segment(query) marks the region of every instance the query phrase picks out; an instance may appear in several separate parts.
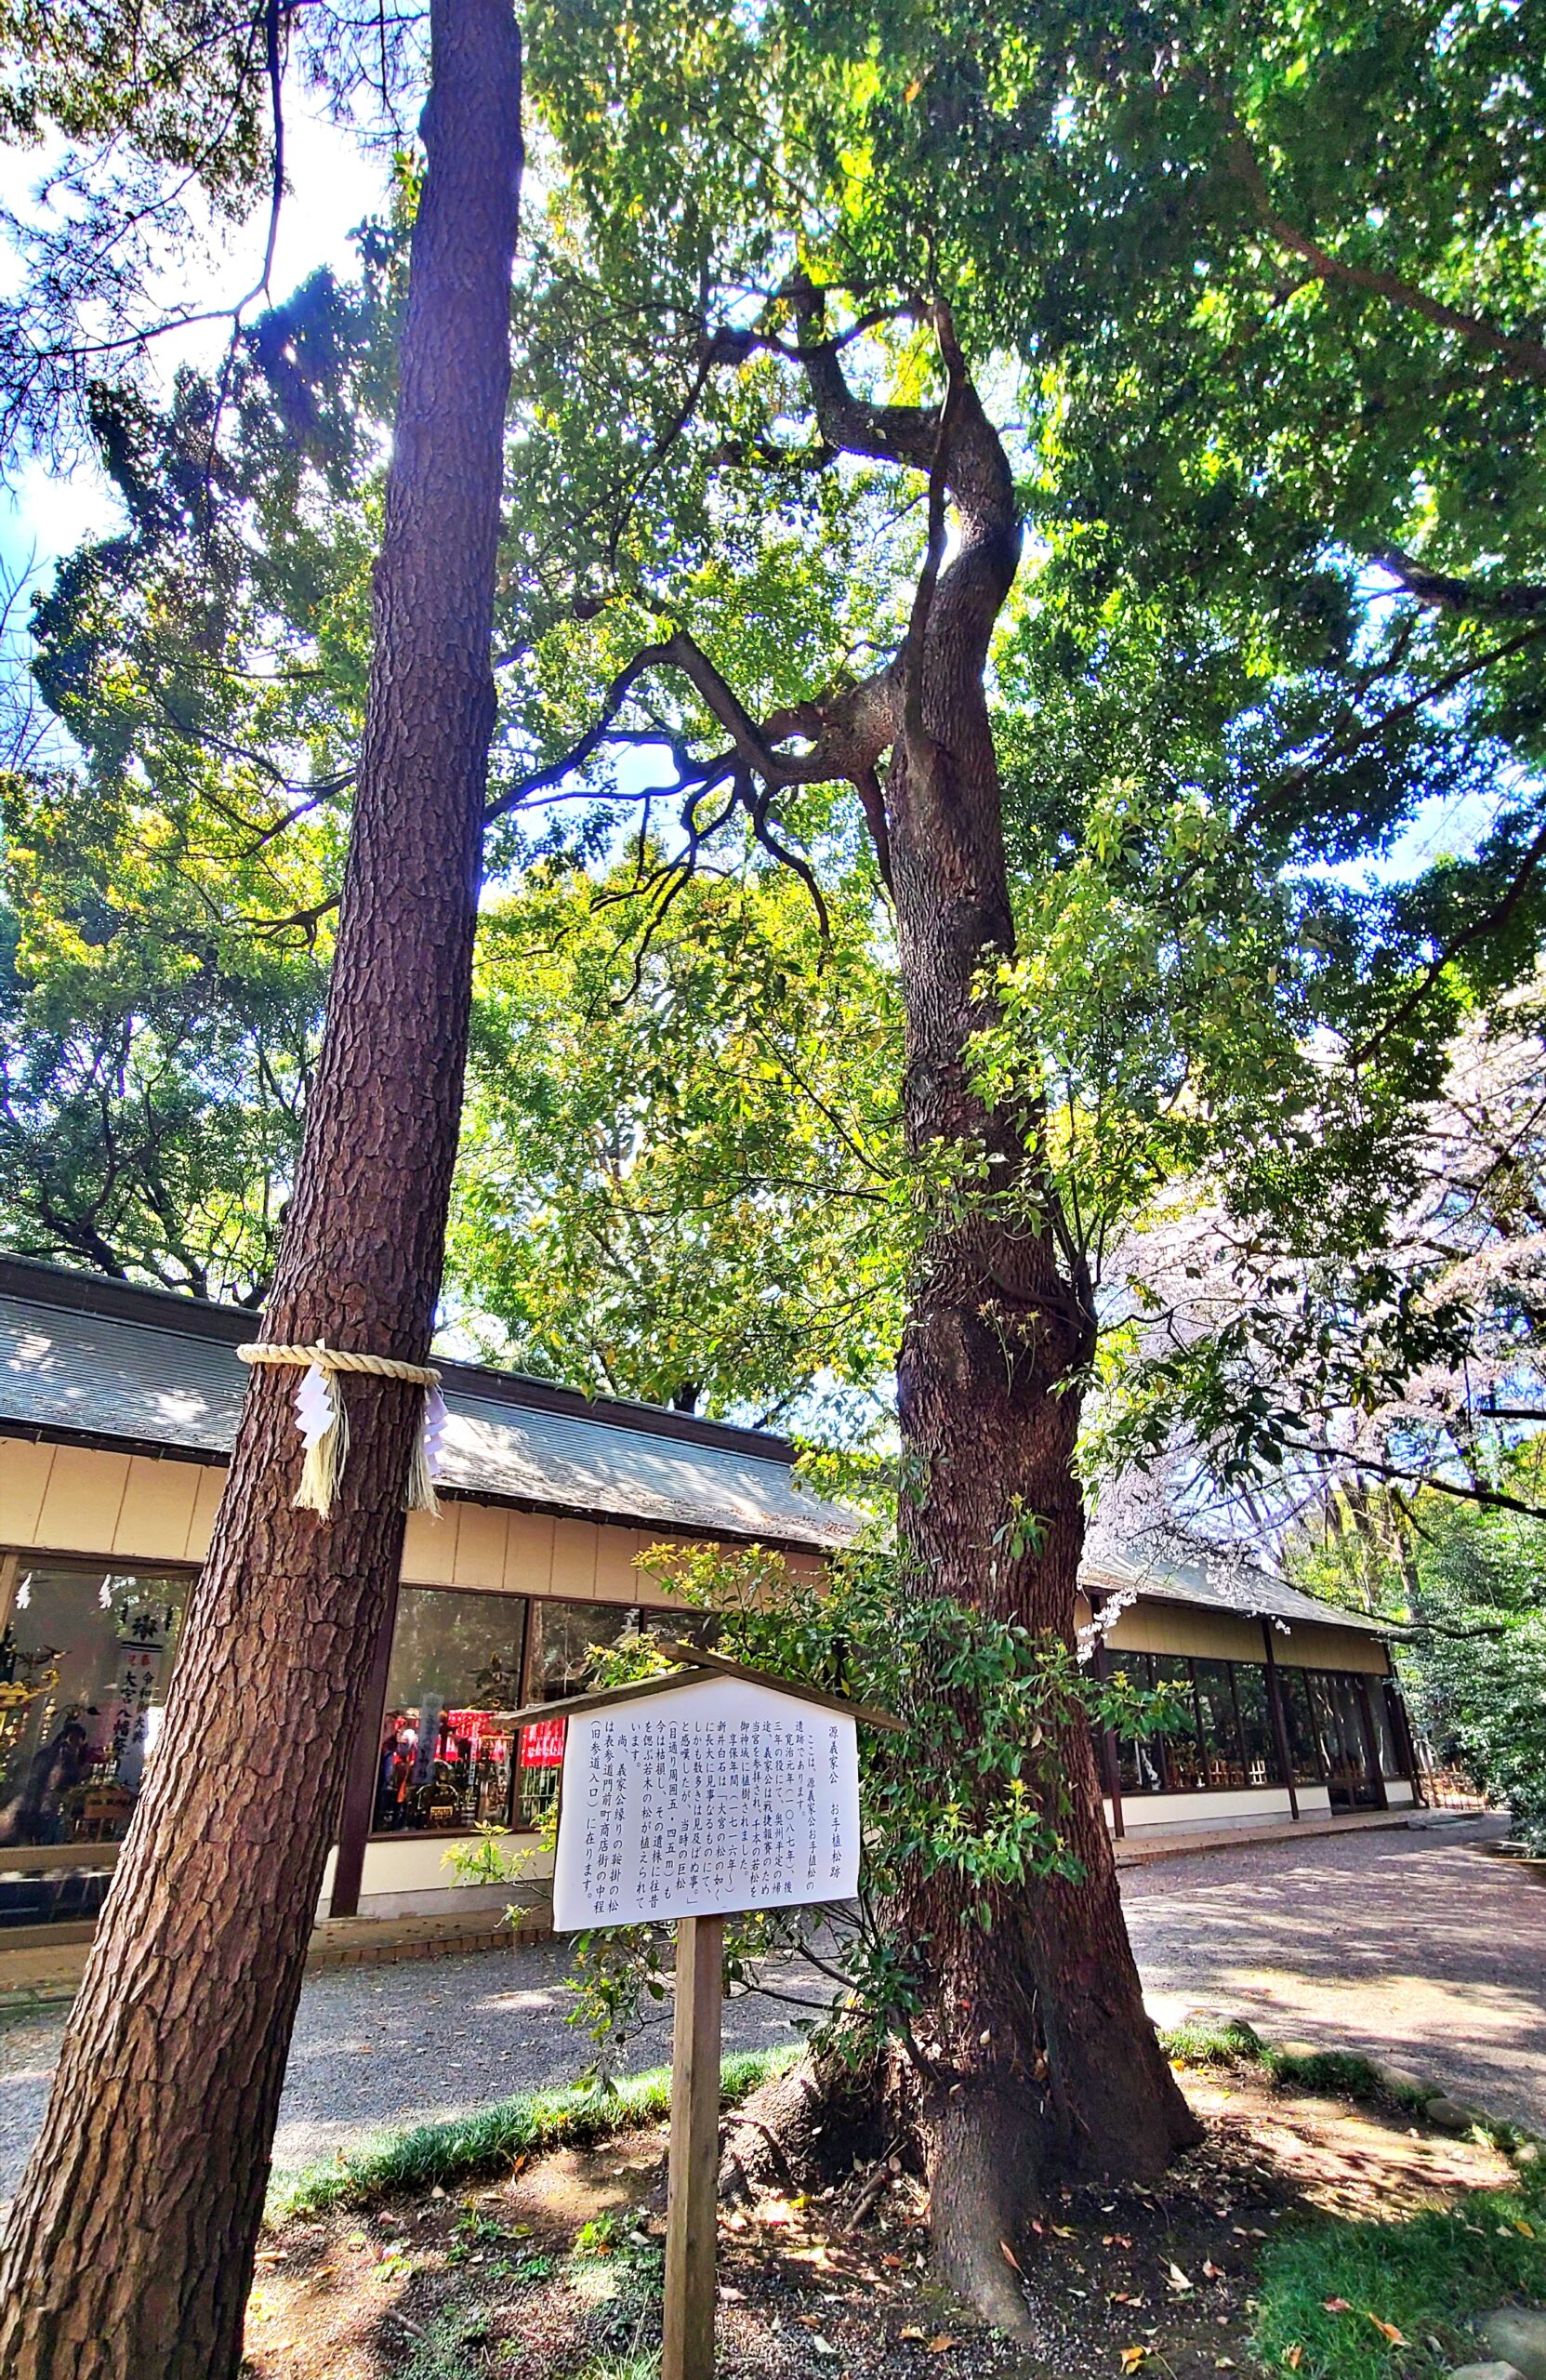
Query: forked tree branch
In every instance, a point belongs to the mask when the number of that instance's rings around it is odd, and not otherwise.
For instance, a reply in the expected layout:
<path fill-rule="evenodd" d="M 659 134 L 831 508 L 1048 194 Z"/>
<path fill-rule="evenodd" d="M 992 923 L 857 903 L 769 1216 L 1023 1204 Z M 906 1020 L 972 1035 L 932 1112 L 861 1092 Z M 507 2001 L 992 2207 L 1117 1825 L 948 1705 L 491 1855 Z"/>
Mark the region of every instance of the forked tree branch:
<path fill-rule="evenodd" d="M 1546 853 L 1546 825 L 1539 829 L 1501 899 L 1460 932 L 1435 957 L 1409 995 L 1388 1019 L 1353 1053 L 1349 1063 L 1355 1067 L 1366 1063 L 1385 1041 L 1412 1017 L 1436 984 L 1447 966 L 1464 950 L 1504 926 L 1516 908 Z"/>
<path fill-rule="evenodd" d="M 1511 375 L 1546 381 L 1546 342 L 1506 331 L 1486 318 L 1447 304 L 1402 276 L 1354 263 L 1333 253 L 1277 211 L 1260 159 L 1226 97 L 1215 87 L 1209 92 L 1226 130 L 1226 149 L 1231 170 L 1248 193 L 1262 226 L 1280 245 L 1302 258 L 1321 281 L 1379 297 L 1460 337 L 1468 345 L 1497 359 Z"/>

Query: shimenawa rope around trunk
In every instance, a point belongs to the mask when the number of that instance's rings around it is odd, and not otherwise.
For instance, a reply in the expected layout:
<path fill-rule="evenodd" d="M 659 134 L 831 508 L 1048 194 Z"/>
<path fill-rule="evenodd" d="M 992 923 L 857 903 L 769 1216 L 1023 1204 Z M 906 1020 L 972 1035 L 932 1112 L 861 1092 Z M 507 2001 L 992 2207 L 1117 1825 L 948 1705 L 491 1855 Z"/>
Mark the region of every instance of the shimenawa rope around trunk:
<path fill-rule="evenodd" d="M 404 1490 L 404 1508 L 440 1514 L 434 1485 L 438 1445 L 446 1419 L 438 1369 L 334 1347 L 320 1340 L 313 1344 L 254 1342 L 237 1347 L 238 1358 L 246 1363 L 306 1368 L 296 1400 L 298 1430 L 307 1447 L 295 1505 L 329 1517 L 345 1465 L 350 1435 L 338 1374 L 352 1373 L 396 1379 L 422 1387 L 425 1393 L 421 1424 L 416 1435 Z"/>

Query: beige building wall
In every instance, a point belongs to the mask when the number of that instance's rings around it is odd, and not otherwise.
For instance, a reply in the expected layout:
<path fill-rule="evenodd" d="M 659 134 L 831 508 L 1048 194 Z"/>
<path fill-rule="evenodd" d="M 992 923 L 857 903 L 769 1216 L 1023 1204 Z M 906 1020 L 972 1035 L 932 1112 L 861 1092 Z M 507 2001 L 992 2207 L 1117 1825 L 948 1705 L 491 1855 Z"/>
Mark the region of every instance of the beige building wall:
<path fill-rule="evenodd" d="M 198 1565 L 206 1553 L 226 1468 L 0 1437 L 0 1547 L 145 1564 Z M 637 1554 L 672 1540 L 667 1533 L 448 1500 L 437 1520 L 421 1512 L 408 1515 L 402 1575 L 406 1583 L 465 1588 L 624 1605 L 673 1601 L 660 1580 L 634 1567 Z M 793 1569 L 808 1577 L 820 1574 L 821 1557 L 795 1552 L 786 1556 Z"/>
<path fill-rule="evenodd" d="M 1274 1650 L 1281 1666 L 1356 1671 L 1374 1675 L 1386 1675 L 1391 1666 L 1385 1643 L 1382 1638 L 1347 1628 L 1296 1620 L 1286 1633 L 1274 1630 Z"/>
<path fill-rule="evenodd" d="M 1114 1655 L 1128 1650 L 1259 1662 L 1266 1658 L 1262 1624 L 1259 1618 L 1146 1598 L 1120 1612 L 1107 1641 Z M 1382 1638 L 1342 1626 L 1296 1620 L 1284 1629 L 1271 1622 L 1274 1658 L 1281 1666 L 1353 1671 L 1383 1676 L 1389 1665 Z"/>
<path fill-rule="evenodd" d="M 1162 1604 L 1146 1599 L 1121 1610 L 1106 1640 L 1113 1655 L 1125 1651 L 1183 1654 L 1198 1658 L 1257 1661 L 1265 1659 L 1261 1621 L 1240 1614 L 1217 1612 L 1177 1604 Z"/>

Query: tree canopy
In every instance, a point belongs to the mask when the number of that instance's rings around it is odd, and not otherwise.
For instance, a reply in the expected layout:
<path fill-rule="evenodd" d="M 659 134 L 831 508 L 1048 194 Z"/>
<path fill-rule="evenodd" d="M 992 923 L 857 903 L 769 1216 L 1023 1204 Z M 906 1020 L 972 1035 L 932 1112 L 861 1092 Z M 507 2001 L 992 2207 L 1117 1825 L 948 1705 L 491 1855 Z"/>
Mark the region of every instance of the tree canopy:
<path fill-rule="evenodd" d="M 513 890 L 491 910 L 484 946 L 515 932 L 532 854 L 621 891 L 623 837 L 641 824 L 643 913 L 674 892 L 721 811 L 753 910 L 770 827 L 832 896 L 867 863 L 853 794 L 781 784 L 757 829 L 730 776 L 705 786 L 721 689 L 753 720 L 789 714 L 896 654 L 923 524 L 905 482 L 834 451 L 804 391 L 787 278 L 798 268 L 829 290 L 830 329 L 866 387 L 929 385 L 918 292 L 940 287 L 995 400 L 1035 536 L 994 656 L 1021 947 L 982 1064 L 1049 1106 L 1061 1209 L 1116 1295 L 1113 1362 L 1135 1343 L 1120 1256 L 1156 1198 L 1175 1197 L 1297 1264 L 1296 1229 L 1355 1271 L 1350 1313 L 1377 1294 L 1458 1024 L 1529 972 L 1539 929 L 1537 816 L 1539 377 L 1527 339 L 1542 267 L 1528 199 L 1534 98 L 1519 13 L 1175 8 L 996 19 L 939 7 L 696 20 L 659 7 L 532 20 L 529 41 L 551 192 L 518 284 L 494 866 Z M 99 1211 L 257 1217 L 278 1210 L 320 996 L 363 679 L 377 429 L 390 398 L 396 231 L 380 225 L 353 291 L 324 279 L 244 332 L 223 388 L 188 373 L 164 407 L 129 390 L 95 400 L 128 533 L 77 556 L 39 614 L 40 681 L 86 757 L 82 789 L 29 777 L 12 799 L 13 1007 L 29 1039 L 7 1112 L 12 1239 L 86 1254 Z M 1203 1408 L 1246 1462 L 1278 1460 L 1258 1350 L 1196 1329 L 1129 1394 L 1125 1453 Z M 525 1034 L 492 969 L 464 1210 L 487 1223 L 509 1151 Z M 691 1094 L 600 1126 L 596 1080 L 559 1104 L 670 1168 L 677 1217 L 710 1184 Z M 604 1379 L 605 1319 L 534 1336 L 529 1290 L 508 1276 L 503 1323 L 530 1361 Z M 144 1225 L 100 1235 L 117 1263 L 257 1289 L 267 1243 L 256 1221 L 249 1255 L 205 1276 Z M 875 1280 L 895 1278 L 905 1199 L 858 1198 Z M 834 963 L 884 972 L 887 925 L 859 890 Z M 102 1126 L 161 1081 L 174 1157 Z M 1407 1300 L 1382 1363 L 1391 1382 L 1441 1353 Z M 216 983 L 207 1051 L 168 1074 L 192 985 Z M 565 1191 L 564 1247 L 595 1225 L 595 1132 Z M 715 1370 L 703 1347 L 619 1373 L 665 1395 Z M 61 1152 L 72 1237 L 33 1191 L 46 1141 Z M 633 1073 L 663 1025 L 621 1003 L 611 1026 Z M 708 1394 L 764 1405 L 785 1394 L 754 1366 Z M 118 925 L 56 932 L 92 880 Z M 481 1269 L 460 1305 L 491 1298 L 499 1235 L 475 1231 Z M 877 1112 L 879 1073 L 859 1064 L 837 1104 Z M 699 978 L 733 1007 L 740 962 L 721 950 Z M 836 1349 L 872 1380 L 885 1324 Z M 764 949 L 753 966 L 770 1018 L 788 985 Z M 634 965 L 626 904 L 609 915 L 622 987 Z M 815 1116 L 785 1072 L 783 1137 Z M 1436 814 L 1456 821 L 1428 862 L 1412 829 Z M 794 1206 L 761 1238 L 774 1279 Z M 804 1212 L 864 1183 L 824 1174 Z M 702 1337 L 705 1302 L 661 1331 Z M 582 1019 L 597 996 L 562 962 Z"/>

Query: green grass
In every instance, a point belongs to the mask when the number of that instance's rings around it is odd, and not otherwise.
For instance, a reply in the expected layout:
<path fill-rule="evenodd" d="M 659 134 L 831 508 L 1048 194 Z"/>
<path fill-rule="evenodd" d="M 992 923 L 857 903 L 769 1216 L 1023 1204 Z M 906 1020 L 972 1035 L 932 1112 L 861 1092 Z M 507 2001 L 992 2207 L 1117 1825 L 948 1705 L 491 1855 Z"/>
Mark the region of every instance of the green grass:
<path fill-rule="evenodd" d="M 1434 2096 L 1434 2087 L 1407 2089 L 1384 2082 L 1370 2059 L 1357 2053 L 1328 2051 L 1292 2051 L 1263 2044 L 1260 2059 L 1275 2082 L 1316 2094 L 1358 2099 L 1384 2098 L 1397 2105 L 1420 2107 Z"/>
<path fill-rule="evenodd" d="M 1399 2224 L 1326 2219 L 1275 2241 L 1263 2254 L 1253 2345 L 1267 2366 L 1294 2369 L 1302 2380 L 1420 2380 L 1486 2355 L 1466 2322 L 1509 2301 L 1546 2299 L 1546 2189 L 1527 2182 L 1518 2189 L 1467 2194 L 1452 2209 L 1425 2211 Z M 1376 2327 L 1377 2320 L 1394 2326 L 1405 2344 L 1390 2340 Z M 1345 2300 L 1352 2311 L 1328 2311 L 1328 2301 Z"/>
<path fill-rule="evenodd" d="M 1264 2045 L 1252 2028 L 1240 2019 L 1222 2026 L 1209 2022 L 1184 2023 L 1157 2034 L 1160 2046 L 1166 2057 L 1194 2065 L 1206 2065 L 1260 2061 Z"/>
<path fill-rule="evenodd" d="M 1546 2301 L 1546 2177 L 1526 2173 L 1515 2189 L 1467 2194 L 1449 2209 L 1426 2211 L 1398 2223 L 1318 2218 L 1275 2240 L 1263 2254 L 1252 2344 L 1268 2371 L 1293 2371 L 1300 2380 L 1434 2380 L 1455 2365 L 1486 2357 L 1468 2320 L 1512 2300 Z M 1386 2082 L 1370 2060 L 1355 2053 L 1281 2049 L 1263 2043 L 1249 2025 L 1197 2022 L 1159 2035 L 1169 2057 L 1192 2066 L 1251 2065 L 1279 2086 L 1344 2097 L 1419 2106 L 1433 2094 Z M 1511 2125 L 1477 2128 L 1503 2148 L 1519 2136 Z M 1394 2326 L 1400 2339 L 1391 2340 L 1378 2324 Z"/>
<path fill-rule="evenodd" d="M 1222 2026 L 1209 2022 L 1185 2023 L 1157 2036 L 1167 2057 L 1194 2066 L 1245 2064 L 1257 2066 L 1278 2086 L 1345 2098 L 1384 2101 L 1398 2107 L 1420 2109 L 1435 2095 L 1436 2085 L 1405 2086 L 1385 2078 L 1371 2060 L 1360 2053 L 1285 2048 L 1267 2043 L 1242 2019 Z M 1526 2136 L 1518 2127 L 1502 2121 L 1478 2124 L 1474 2129 L 1496 2146 L 1507 2149 Z"/>
<path fill-rule="evenodd" d="M 601 2088 L 582 2085 L 514 2096 L 461 2119 L 383 2134 L 333 2163 L 319 2163 L 273 2176 L 266 2216 L 271 2225 L 375 2202 L 396 2192 L 447 2188 L 508 2171 L 516 2157 L 564 2146 L 587 2144 L 658 2121 L 669 2110 L 669 2069 L 656 2069 Z M 799 2049 L 786 2044 L 774 2050 L 729 2054 L 722 2063 L 722 2096 L 732 2105 L 797 2060 Z"/>
<path fill-rule="evenodd" d="M 1252 2064 L 1265 2070 L 1272 2081 L 1315 2093 L 1356 2098 L 1396 2096 L 1420 2101 L 1433 2095 L 1431 2091 L 1394 2095 L 1382 2083 L 1371 2060 L 1358 2053 L 1283 2049 L 1264 2042 L 1246 2021 L 1236 2019 L 1223 2025 L 1198 2020 L 1159 2033 L 1160 2045 L 1168 2058 L 1194 2066 Z"/>

